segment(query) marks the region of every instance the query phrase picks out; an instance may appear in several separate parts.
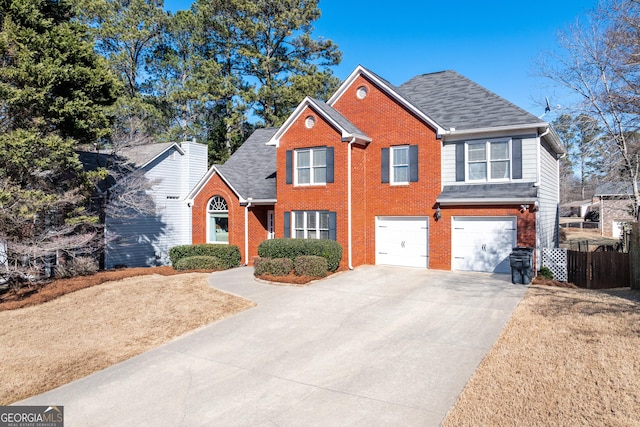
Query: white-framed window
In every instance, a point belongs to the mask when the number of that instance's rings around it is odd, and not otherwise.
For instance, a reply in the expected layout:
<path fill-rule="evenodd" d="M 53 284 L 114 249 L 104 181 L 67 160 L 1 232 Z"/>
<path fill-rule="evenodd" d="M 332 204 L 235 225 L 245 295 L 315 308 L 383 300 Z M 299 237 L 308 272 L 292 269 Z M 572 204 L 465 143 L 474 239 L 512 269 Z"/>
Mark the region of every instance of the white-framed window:
<path fill-rule="evenodd" d="M 320 147 L 316 148 L 311 148 L 295 150 L 295 185 L 319 185 L 326 184 L 327 180 L 327 152 L 326 147 Z"/>
<path fill-rule="evenodd" d="M 410 157 L 409 150 L 409 145 L 403 146 L 395 146 L 390 148 L 390 172 L 391 184 L 409 184 L 409 161 Z"/>
<path fill-rule="evenodd" d="M 466 142 L 467 176 L 467 181 L 505 181 L 511 179 L 511 141 L 508 139 L 472 142 Z"/>
<path fill-rule="evenodd" d="M 208 205 L 207 212 L 208 219 L 207 224 L 207 243 L 215 243 L 228 244 L 229 236 L 228 205 L 223 197 L 216 195 L 210 201 Z"/>
<path fill-rule="evenodd" d="M 297 238 L 320 239 L 329 239 L 329 212 L 323 211 L 295 211 L 293 214 L 293 230 L 292 237 Z"/>

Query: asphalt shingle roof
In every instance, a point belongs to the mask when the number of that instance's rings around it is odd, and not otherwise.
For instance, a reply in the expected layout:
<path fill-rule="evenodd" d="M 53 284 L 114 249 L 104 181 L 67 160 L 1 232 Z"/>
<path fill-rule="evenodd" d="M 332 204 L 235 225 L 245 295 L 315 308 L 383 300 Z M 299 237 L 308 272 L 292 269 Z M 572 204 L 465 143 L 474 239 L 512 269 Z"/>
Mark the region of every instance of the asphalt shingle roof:
<path fill-rule="evenodd" d="M 489 200 L 506 199 L 533 199 L 537 197 L 537 188 L 531 183 L 502 183 L 498 184 L 455 185 L 444 186 L 442 193 L 438 197 L 438 202 L 445 202 L 449 200 L 472 199 L 485 199 Z"/>
<path fill-rule="evenodd" d="M 366 136 L 365 133 L 352 123 L 334 108 L 322 101 L 313 98 L 309 98 L 314 106 L 319 109 L 325 114 L 333 120 L 343 129 L 347 132 L 353 135 L 357 135 Z"/>
<path fill-rule="evenodd" d="M 449 70 L 434 73 L 419 75 L 397 87 L 397 92 L 446 130 L 452 128 L 460 130 L 519 125 L 545 122 L 528 112 L 454 71 Z"/>
<path fill-rule="evenodd" d="M 239 193 L 240 197 L 246 199 L 251 198 L 257 200 L 276 200 L 276 147 L 265 145 L 279 128 L 263 128 L 255 131 L 224 164 L 218 167 L 221 174 L 235 190 Z"/>
<path fill-rule="evenodd" d="M 617 196 L 626 195 L 628 196 L 633 195 L 633 186 L 628 182 L 605 182 L 607 183 L 597 184 L 595 191 L 595 196 Z"/>
<path fill-rule="evenodd" d="M 167 142 L 165 143 L 156 143 L 133 146 L 122 150 L 119 154 L 127 160 L 133 167 L 138 168 L 142 166 L 175 144 L 174 142 Z"/>

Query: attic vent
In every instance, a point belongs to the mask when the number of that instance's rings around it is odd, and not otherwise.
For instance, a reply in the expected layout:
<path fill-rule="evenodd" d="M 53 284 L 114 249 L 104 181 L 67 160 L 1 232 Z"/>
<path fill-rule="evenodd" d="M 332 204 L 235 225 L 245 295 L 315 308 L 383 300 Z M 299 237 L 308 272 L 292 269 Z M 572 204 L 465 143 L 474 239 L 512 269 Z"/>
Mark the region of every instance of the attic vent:
<path fill-rule="evenodd" d="M 313 128 L 315 124 L 315 118 L 312 116 L 307 116 L 305 120 L 305 126 L 309 129 Z"/>
<path fill-rule="evenodd" d="M 363 99 L 367 96 L 368 92 L 367 88 L 364 86 L 362 86 L 358 88 L 356 92 L 356 95 L 358 99 Z"/>

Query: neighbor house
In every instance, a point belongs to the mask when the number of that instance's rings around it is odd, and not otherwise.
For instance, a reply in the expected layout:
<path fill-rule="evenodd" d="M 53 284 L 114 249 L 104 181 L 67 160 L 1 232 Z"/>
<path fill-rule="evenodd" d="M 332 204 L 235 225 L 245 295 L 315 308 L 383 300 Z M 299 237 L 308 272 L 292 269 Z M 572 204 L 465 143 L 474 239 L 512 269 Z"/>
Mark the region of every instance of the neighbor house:
<path fill-rule="evenodd" d="M 260 242 L 271 237 L 324 238 L 337 240 L 345 248 L 341 267 L 350 268 L 364 264 L 377 264 L 474 271 L 509 272 L 508 256 L 515 245 L 537 249 L 558 246 L 559 186 L 558 160 L 564 152 L 558 137 L 549 124 L 453 71 L 420 75 L 397 87 L 359 65 L 326 103 L 307 96 L 279 129 L 258 129 L 225 165 L 212 167 L 189 196 L 193 216 L 192 241 L 239 245 L 244 262 L 250 265 Z"/>
<path fill-rule="evenodd" d="M 636 221 L 632 214 L 634 200 L 633 195 L 633 189 L 631 183 L 619 182 L 608 182 L 597 185 L 593 198 L 599 200 L 600 212 L 599 224 L 602 236 L 617 238 L 622 237 L 622 225 L 627 223 Z"/>
<path fill-rule="evenodd" d="M 164 265 L 169 263 L 168 252 L 171 247 L 184 244 L 191 244 L 191 210 L 184 201 L 190 191 L 207 171 L 207 145 L 189 141 L 185 141 L 180 143 L 158 143 L 136 146 L 121 151 L 117 157 L 96 153 L 81 152 L 81 158 L 86 167 L 105 166 L 107 161 L 118 162 L 122 165 L 120 169 L 125 171 L 116 182 L 109 184 L 110 202 L 103 210 L 105 231 L 104 267 L 108 269 L 120 266 L 133 267 Z"/>

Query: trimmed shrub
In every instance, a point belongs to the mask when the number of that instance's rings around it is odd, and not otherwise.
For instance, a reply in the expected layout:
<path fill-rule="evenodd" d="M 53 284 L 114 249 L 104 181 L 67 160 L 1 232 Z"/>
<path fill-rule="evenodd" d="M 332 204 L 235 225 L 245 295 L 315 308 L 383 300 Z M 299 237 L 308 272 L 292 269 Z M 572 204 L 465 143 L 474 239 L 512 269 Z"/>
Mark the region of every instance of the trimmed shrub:
<path fill-rule="evenodd" d="M 259 258 L 254 261 L 254 276 L 260 276 L 265 274 L 269 274 L 275 276 L 285 276 L 289 274 L 293 269 L 293 262 L 288 258 Z"/>
<path fill-rule="evenodd" d="M 239 266 L 241 257 L 240 252 L 238 247 L 234 245 L 208 244 L 198 244 L 194 245 L 186 245 L 176 246 L 170 249 L 169 254 L 171 263 L 175 268 L 177 263 L 184 258 L 198 256 L 207 256 L 217 258 L 223 265 L 219 268 L 226 269 L 233 268 Z"/>
<path fill-rule="evenodd" d="M 324 239 L 296 239 L 286 238 L 284 239 L 271 239 L 263 241 L 258 248 L 258 256 L 265 258 L 288 258 L 294 261 L 297 257 L 302 256 L 310 255 L 323 257 L 327 260 L 328 270 L 333 272 L 338 269 L 342 255 L 342 247 L 338 242 Z"/>
<path fill-rule="evenodd" d="M 300 276 L 323 277 L 327 276 L 328 268 L 327 259 L 319 256 L 309 255 L 311 256 L 301 256 L 296 258 L 294 262 L 294 270 L 296 275 Z"/>
<path fill-rule="evenodd" d="M 548 267 L 545 266 L 541 267 L 538 273 L 539 276 L 546 279 L 553 280 L 554 276 L 553 272 L 548 268 Z"/>
<path fill-rule="evenodd" d="M 197 270 L 201 269 L 208 270 L 220 270 L 227 269 L 226 265 L 223 261 L 216 257 L 199 255 L 200 256 L 194 256 L 182 258 L 178 260 L 174 266 L 175 270 Z"/>

